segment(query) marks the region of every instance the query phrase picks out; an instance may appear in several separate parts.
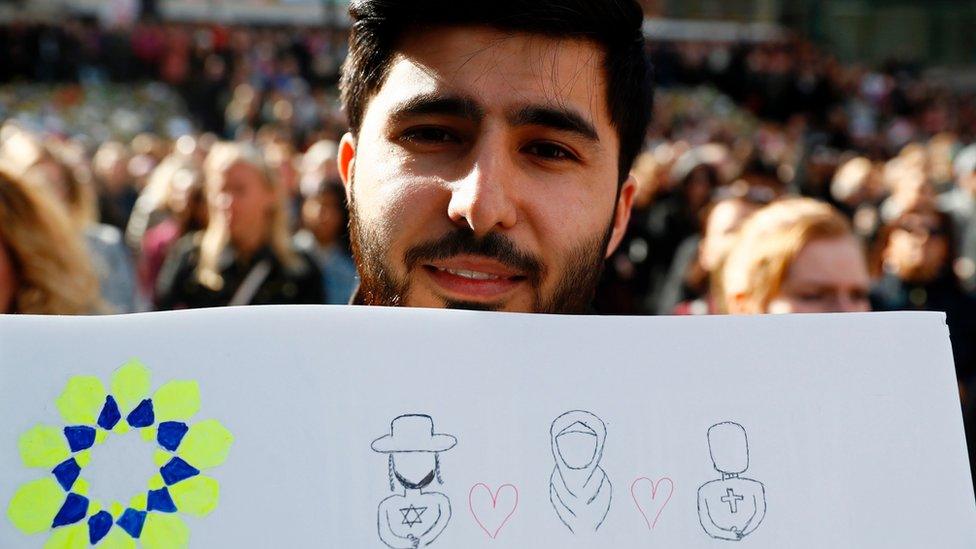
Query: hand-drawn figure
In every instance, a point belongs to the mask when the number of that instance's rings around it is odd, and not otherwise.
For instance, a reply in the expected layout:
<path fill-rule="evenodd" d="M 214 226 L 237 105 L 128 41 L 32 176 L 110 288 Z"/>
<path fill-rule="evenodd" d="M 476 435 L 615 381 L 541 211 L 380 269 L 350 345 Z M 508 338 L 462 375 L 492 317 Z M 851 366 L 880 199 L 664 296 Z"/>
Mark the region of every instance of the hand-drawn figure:
<path fill-rule="evenodd" d="M 577 410 L 562 414 L 553 421 L 550 431 L 551 443 L 555 466 L 550 479 L 550 500 L 560 520 L 574 533 L 598 530 L 609 512 L 612 496 L 612 484 L 600 464 L 607 433 L 605 424 L 600 418 L 590 412 Z"/>
<path fill-rule="evenodd" d="M 425 490 L 435 479 L 441 485 L 439 453 L 453 448 L 457 442 L 456 436 L 434 433 L 433 419 L 429 415 L 411 414 L 398 416 L 392 421 L 390 433 L 374 440 L 371 446 L 374 451 L 390 455 L 388 465 L 390 489 L 397 492 L 397 482 L 403 489 L 403 493 L 390 496 L 383 500 L 378 506 L 378 530 L 380 539 L 388 546 L 395 549 L 414 549 L 432 544 L 447 526 L 451 516 L 450 500 L 444 494 Z"/>
<path fill-rule="evenodd" d="M 723 478 L 704 483 L 698 490 L 698 511 L 701 524 L 707 534 L 716 539 L 738 541 L 756 530 L 764 518 L 766 510 L 765 491 L 763 484 L 757 481 L 739 476 L 749 467 L 749 454 L 747 434 L 742 426 L 733 422 L 725 422 L 710 426 L 707 435 L 711 458 L 715 468 Z"/>

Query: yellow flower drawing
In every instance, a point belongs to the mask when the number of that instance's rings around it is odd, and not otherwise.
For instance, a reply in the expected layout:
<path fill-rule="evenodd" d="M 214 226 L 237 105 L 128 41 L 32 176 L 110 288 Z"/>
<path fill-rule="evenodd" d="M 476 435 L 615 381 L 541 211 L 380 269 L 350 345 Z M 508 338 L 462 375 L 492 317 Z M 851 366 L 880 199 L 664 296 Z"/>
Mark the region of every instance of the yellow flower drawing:
<path fill-rule="evenodd" d="M 200 409 L 200 391 L 196 381 L 169 381 L 151 394 L 151 372 L 139 361 L 130 361 L 115 372 L 107 390 L 99 378 L 90 376 L 72 376 L 55 403 L 63 421 L 63 426 L 37 425 L 21 435 L 18 444 L 23 463 L 26 467 L 47 469 L 51 474 L 20 486 L 8 504 L 7 515 L 15 527 L 26 534 L 50 532 L 45 549 L 71 549 L 94 546 L 115 549 L 142 547 L 150 549 L 176 549 L 189 545 L 189 529 L 179 514 L 204 517 L 215 509 L 219 498 L 219 483 L 203 471 L 224 463 L 233 442 L 233 435 L 217 420 L 189 421 Z M 111 437 L 124 435 L 135 431 L 144 440 L 157 446 L 154 459 L 159 471 L 147 480 L 146 490 L 134 495 L 127 503 L 89 500 L 89 484 L 84 477 L 84 470 L 91 460 L 91 449 Z"/>

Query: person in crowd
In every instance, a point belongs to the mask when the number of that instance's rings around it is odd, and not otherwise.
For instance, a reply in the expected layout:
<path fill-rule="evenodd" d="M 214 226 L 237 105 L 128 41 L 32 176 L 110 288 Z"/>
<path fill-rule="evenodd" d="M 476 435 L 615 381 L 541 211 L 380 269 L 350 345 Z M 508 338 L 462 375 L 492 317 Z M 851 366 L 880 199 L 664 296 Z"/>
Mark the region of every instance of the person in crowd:
<path fill-rule="evenodd" d="M 971 144 L 958 152 L 953 163 L 953 172 L 956 183 L 951 189 L 939 197 L 939 208 L 949 214 L 953 219 L 956 233 L 959 237 L 958 246 L 959 257 L 955 265 L 956 274 L 961 279 L 966 290 L 971 293 L 976 290 L 976 144 Z"/>
<path fill-rule="evenodd" d="M 67 213 L 50 194 L 16 176 L 6 167 L 0 167 L 0 313 L 75 315 L 98 313 L 102 306 L 99 294 L 98 282 L 81 239 L 72 228 Z"/>
<path fill-rule="evenodd" d="M 751 188 L 761 188 L 776 196 L 780 196 L 785 192 L 786 188 L 785 184 L 779 171 L 779 166 L 774 162 L 765 158 L 758 152 L 753 152 L 743 163 L 737 181 L 741 181 Z"/>
<path fill-rule="evenodd" d="M 957 254 L 951 216 L 935 210 L 914 210 L 903 214 L 883 227 L 875 244 L 873 258 L 873 266 L 877 280 L 872 289 L 871 298 L 875 309 L 884 311 L 905 310 L 923 310 L 942 311 L 946 313 L 957 371 L 960 381 L 969 385 L 976 375 L 976 299 L 966 292 L 954 272 L 953 267 Z"/>
<path fill-rule="evenodd" d="M 681 247 L 675 257 L 674 264 L 660 301 L 658 314 L 698 315 L 703 314 L 717 314 L 720 310 L 720 304 L 716 302 L 711 291 L 713 275 L 723 262 L 745 220 L 757 210 L 771 201 L 772 197 L 765 189 L 748 187 L 743 185 L 734 185 L 726 189 L 720 189 L 703 214 L 703 230 L 701 236 L 690 237 Z M 681 259 L 684 254 L 689 256 L 688 260 Z"/>
<path fill-rule="evenodd" d="M 25 180 L 48 193 L 66 209 L 71 228 L 84 239 L 85 248 L 99 280 L 100 293 L 105 305 L 103 312 L 124 313 L 134 312 L 138 309 L 135 275 L 131 256 L 122 239 L 122 234 L 116 227 L 98 222 L 99 211 L 89 172 L 82 161 L 65 146 L 51 141 L 45 143 L 23 130 L 18 137 L 5 143 L 3 154 L 10 162 L 10 166 L 17 167 Z"/>
<path fill-rule="evenodd" d="M 144 239 L 147 232 L 160 223 L 170 218 L 169 203 L 175 174 L 181 170 L 199 171 L 202 159 L 198 161 L 193 155 L 192 150 L 185 151 L 177 150 L 166 156 L 148 175 L 146 185 L 142 188 L 133 208 L 125 232 L 125 238 L 128 245 L 133 249 L 138 250 L 142 248 Z"/>
<path fill-rule="evenodd" d="M 341 183 L 324 181 L 318 188 L 303 187 L 303 192 L 308 192 L 304 199 L 301 209 L 301 214 L 303 229 L 296 233 L 294 240 L 296 248 L 315 259 L 323 277 L 323 286 L 327 304 L 347 304 L 355 291 L 356 285 L 356 268 L 348 251 L 345 239 L 345 231 L 348 224 L 345 201 L 345 192 Z"/>
<path fill-rule="evenodd" d="M 915 210 L 932 209 L 936 207 L 936 197 L 935 186 L 929 178 L 925 163 L 924 148 L 921 153 L 916 147 L 906 147 L 900 155 L 888 161 L 885 165 L 883 178 L 890 195 L 881 204 L 881 221 L 886 224 L 899 217 L 904 213 Z"/>
<path fill-rule="evenodd" d="M 323 139 L 317 141 L 310 146 L 301 157 L 300 166 L 300 185 L 303 195 L 313 193 L 326 181 L 340 182 L 340 177 L 337 165 L 337 143 L 331 140 Z"/>
<path fill-rule="evenodd" d="M 873 238 L 878 230 L 880 221 L 879 206 L 884 197 L 884 188 L 881 178 L 881 168 L 866 157 L 858 156 L 843 162 L 835 173 L 830 185 L 830 194 L 834 204 L 847 216 L 852 219 L 855 232 L 861 237 L 869 240 Z"/>
<path fill-rule="evenodd" d="M 644 222 L 649 209 L 667 189 L 670 152 L 670 147 L 660 146 L 661 153 L 646 151 L 637 156 L 631 172 L 635 179 L 636 187 L 631 217 L 627 231 L 620 246 L 608 260 L 596 294 L 594 309 L 601 314 L 639 314 L 644 312 L 645 300 L 650 280 L 649 236 Z"/>
<path fill-rule="evenodd" d="M 159 309 L 170 309 L 255 304 L 321 303 L 323 299 L 321 275 L 313 260 L 293 248 L 288 229 L 288 219 L 283 192 L 256 148 L 248 144 L 224 142 L 213 146 L 204 166 L 206 192 L 209 209 L 209 223 L 204 231 L 186 235 L 174 245 L 161 270 L 157 284 L 156 304 Z"/>
<path fill-rule="evenodd" d="M 678 249 L 685 240 L 699 233 L 701 226 L 701 215 L 712 194 L 721 183 L 717 168 L 703 158 L 698 149 L 691 149 L 680 156 L 672 168 L 670 176 L 674 191 L 654 204 L 647 212 L 644 222 L 644 231 L 648 239 L 648 291 L 644 298 L 646 311 L 656 311 L 666 282 Z"/>
<path fill-rule="evenodd" d="M 138 192 L 134 185 L 128 169 L 131 156 L 127 146 L 118 142 L 110 141 L 102 144 L 92 159 L 92 168 L 95 178 L 98 197 L 98 207 L 103 222 L 116 227 L 121 230 L 125 229 L 138 196 Z"/>
<path fill-rule="evenodd" d="M 140 290 L 151 301 L 155 301 L 156 282 L 163 264 L 172 246 L 180 239 L 186 235 L 204 230 L 207 226 L 209 215 L 203 181 L 203 174 L 192 164 L 188 163 L 179 167 L 174 171 L 166 173 L 170 175 L 166 205 L 167 217 L 147 230 L 141 240 L 141 251 L 138 267 Z"/>
<path fill-rule="evenodd" d="M 838 312 L 864 312 L 870 310 L 870 276 L 863 246 L 853 234 L 849 221 L 831 205 L 809 198 L 788 198 L 773 203 L 754 213 L 743 225 L 723 264 L 718 285 L 725 311 L 734 314 Z"/>

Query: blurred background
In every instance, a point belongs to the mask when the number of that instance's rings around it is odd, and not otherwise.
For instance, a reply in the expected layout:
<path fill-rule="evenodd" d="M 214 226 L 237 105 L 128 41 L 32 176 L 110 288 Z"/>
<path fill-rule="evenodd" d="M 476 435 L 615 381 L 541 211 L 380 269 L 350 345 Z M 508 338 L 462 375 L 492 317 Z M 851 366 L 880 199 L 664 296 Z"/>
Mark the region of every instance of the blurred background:
<path fill-rule="evenodd" d="M 634 171 L 639 187 L 629 234 L 606 268 L 594 305 L 603 314 L 694 314 L 900 310 L 947 311 L 963 403 L 970 416 L 976 360 L 976 0 L 645 0 L 645 29 L 656 85 L 653 122 Z M 335 163 L 336 141 L 347 128 L 336 91 L 348 33 L 347 2 L 334 0 L 0 0 L 0 312 L 55 314 L 107 313 L 251 303 L 346 303 L 357 284 L 346 233 L 347 215 Z M 272 222 L 208 188 L 210 180 L 238 181 L 242 197 L 251 185 L 273 191 L 279 207 Z M 226 243 L 244 241 L 257 234 L 252 253 L 229 250 Z"/>

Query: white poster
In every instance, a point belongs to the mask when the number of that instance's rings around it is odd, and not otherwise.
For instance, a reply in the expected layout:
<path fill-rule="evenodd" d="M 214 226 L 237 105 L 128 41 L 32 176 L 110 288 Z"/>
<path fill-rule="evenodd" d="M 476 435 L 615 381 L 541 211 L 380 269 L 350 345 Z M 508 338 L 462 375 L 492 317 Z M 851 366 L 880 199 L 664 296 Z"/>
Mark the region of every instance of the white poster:
<path fill-rule="evenodd" d="M 948 335 L 941 313 L 688 318 L 553 316 L 353 307 L 275 307 L 197 311 L 96 318 L 0 317 L 0 547 L 350 547 L 451 548 L 678 547 L 688 548 L 976 547 L 976 513 Z"/>

